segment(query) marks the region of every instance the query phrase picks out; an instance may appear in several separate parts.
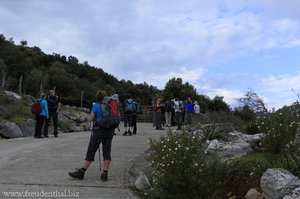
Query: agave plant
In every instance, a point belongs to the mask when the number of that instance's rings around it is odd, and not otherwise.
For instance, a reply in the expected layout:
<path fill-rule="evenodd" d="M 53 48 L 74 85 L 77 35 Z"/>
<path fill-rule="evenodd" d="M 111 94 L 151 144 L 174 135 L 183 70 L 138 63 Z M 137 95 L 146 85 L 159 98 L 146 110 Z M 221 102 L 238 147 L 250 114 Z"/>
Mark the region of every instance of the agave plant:
<path fill-rule="evenodd" d="M 205 126 L 200 126 L 199 131 L 198 131 L 203 139 L 204 140 L 211 140 L 215 139 L 222 140 L 226 140 L 228 136 L 228 130 L 225 128 L 220 127 L 216 125 L 203 125 Z"/>

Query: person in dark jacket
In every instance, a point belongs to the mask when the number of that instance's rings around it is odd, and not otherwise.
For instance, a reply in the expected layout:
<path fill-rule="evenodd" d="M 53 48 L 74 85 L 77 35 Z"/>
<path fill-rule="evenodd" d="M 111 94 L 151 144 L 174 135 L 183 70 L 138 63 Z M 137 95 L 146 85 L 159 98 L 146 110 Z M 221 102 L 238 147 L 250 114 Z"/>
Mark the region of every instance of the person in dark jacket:
<path fill-rule="evenodd" d="M 48 106 L 49 118 L 45 121 L 44 132 L 44 137 L 48 137 L 48 129 L 50 120 L 52 119 L 53 123 L 54 131 L 53 133 L 55 137 L 58 137 L 58 114 L 61 108 L 61 105 L 59 97 L 55 94 L 55 90 L 51 90 L 50 89 L 49 94 L 46 99 L 47 101 Z"/>

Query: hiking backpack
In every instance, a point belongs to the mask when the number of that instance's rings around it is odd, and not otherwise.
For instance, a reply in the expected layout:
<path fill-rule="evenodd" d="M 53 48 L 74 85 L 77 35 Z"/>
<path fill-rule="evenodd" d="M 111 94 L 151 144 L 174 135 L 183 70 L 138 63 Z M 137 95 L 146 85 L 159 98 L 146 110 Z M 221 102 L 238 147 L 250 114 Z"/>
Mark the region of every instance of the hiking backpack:
<path fill-rule="evenodd" d="M 116 128 L 119 126 L 121 119 L 118 107 L 118 102 L 114 99 L 110 97 L 105 97 L 101 104 L 102 112 L 102 119 L 100 122 L 100 126 L 103 128 Z"/>
<path fill-rule="evenodd" d="M 125 112 L 127 113 L 131 113 L 136 112 L 137 108 L 133 100 L 131 99 L 127 99 L 125 105 Z"/>
<path fill-rule="evenodd" d="M 41 102 L 42 101 L 38 100 L 32 104 L 31 109 L 32 114 L 38 114 L 42 112 L 41 103 Z"/>

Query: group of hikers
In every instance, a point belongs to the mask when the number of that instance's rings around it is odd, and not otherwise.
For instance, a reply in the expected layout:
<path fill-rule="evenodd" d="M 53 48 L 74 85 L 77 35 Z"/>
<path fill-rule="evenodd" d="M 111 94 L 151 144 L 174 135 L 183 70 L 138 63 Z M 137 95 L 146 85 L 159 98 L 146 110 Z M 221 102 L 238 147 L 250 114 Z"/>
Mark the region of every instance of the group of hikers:
<path fill-rule="evenodd" d="M 69 176 L 78 179 L 83 179 L 86 171 L 94 160 L 97 151 L 102 143 L 103 168 L 100 172 L 100 179 L 103 181 L 107 181 L 108 177 L 108 172 L 111 160 L 111 146 L 113 137 L 115 134 L 115 129 L 118 128 L 121 121 L 121 115 L 119 109 L 119 99 L 117 94 L 110 96 L 103 90 L 99 90 L 96 94 L 94 103 L 91 109 L 91 112 L 87 119 L 94 124 L 93 125 L 90 140 L 87 148 L 86 155 L 81 167 L 73 172 L 69 172 Z M 178 130 L 180 130 L 183 123 L 190 124 L 194 116 L 200 113 L 200 108 L 197 102 L 192 103 L 191 98 L 187 98 L 186 102 L 181 101 L 177 98 L 171 100 L 167 100 L 164 104 L 163 98 L 158 98 L 153 108 L 154 116 L 153 120 L 157 130 L 161 130 L 164 124 L 168 127 L 176 125 Z M 37 102 L 38 100 L 42 110 L 36 116 L 36 126 L 34 136 L 34 138 L 39 138 L 48 137 L 48 128 L 51 117 L 53 121 L 54 131 L 53 133 L 56 138 L 58 135 L 58 113 L 61 108 L 60 98 L 55 94 L 55 90 L 50 90 L 47 96 L 42 92 L 38 97 Z M 136 123 L 137 115 L 141 113 L 141 107 L 140 103 L 134 101 L 128 93 L 125 97 L 124 108 L 124 133 L 121 135 L 129 136 L 137 133 L 137 127 Z M 44 136 L 41 136 L 42 132 L 44 126 Z"/>
<path fill-rule="evenodd" d="M 197 101 L 192 102 L 191 98 L 189 97 L 184 101 L 182 101 L 177 98 L 173 99 L 169 99 L 165 101 L 165 104 L 163 98 L 159 98 L 155 101 L 153 103 L 153 126 L 155 126 L 157 131 L 158 130 L 163 130 L 165 129 L 161 127 L 164 126 L 168 127 L 177 125 L 177 130 L 181 130 L 182 129 L 182 125 L 191 125 L 193 120 L 195 117 L 199 117 L 200 113 L 200 107 Z"/>
<path fill-rule="evenodd" d="M 52 90 L 51 89 L 47 95 L 43 92 L 40 93 L 37 99 L 38 104 L 40 108 L 39 113 L 35 115 L 36 123 L 35 127 L 34 138 L 40 139 L 41 138 L 48 138 L 48 131 L 49 123 L 52 119 L 54 130 L 53 135 L 54 133 L 54 137 L 58 137 L 58 113 L 61 109 L 61 105 L 59 97 L 55 94 L 55 89 Z M 43 132 L 43 137 L 42 134 L 42 130 Z"/>

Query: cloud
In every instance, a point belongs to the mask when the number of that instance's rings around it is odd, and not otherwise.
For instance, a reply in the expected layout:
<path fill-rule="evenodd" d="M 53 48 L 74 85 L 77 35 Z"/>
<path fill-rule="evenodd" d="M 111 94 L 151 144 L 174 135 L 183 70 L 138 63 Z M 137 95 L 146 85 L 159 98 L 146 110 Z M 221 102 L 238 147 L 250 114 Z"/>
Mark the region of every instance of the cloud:
<path fill-rule="evenodd" d="M 264 79 L 262 79 L 262 83 L 266 90 L 276 93 L 281 94 L 284 92 L 291 92 L 291 89 L 300 90 L 300 83 L 299 85 L 300 79 L 300 71 L 298 71 L 297 74 L 292 75 L 290 74 L 281 75 L 277 76 L 272 75 Z"/>
<path fill-rule="evenodd" d="M 208 89 L 205 91 L 206 95 L 210 97 L 210 98 L 214 98 L 216 96 L 222 96 L 224 97 L 224 101 L 230 105 L 232 105 L 236 104 L 236 100 L 244 96 L 244 93 L 240 92 L 242 91 L 236 90 L 223 89 L 219 89 L 215 88 L 217 89 Z"/>
<path fill-rule="evenodd" d="M 165 85 L 168 81 L 169 80 L 175 77 L 176 78 L 180 78 L 184 81 L 182 82 L 188 82 L 192 85 L 197 89 L 197 83 L 201 78 L 203 75 L 203 69 L 200 67 L 192 70 L 185 68 L 187 67 L 182 67 L 178 69 L 178 70 L 160 74 L 158 72 L 157 74 L 152 76 L 152 75 L 147 76 L 148 81 L 146 82 L 149 83 L 151 85 L 155 85 L 160 89 L 164 89 Z M 144 73 L 141 73 L 137 72 L 132 74 L 135 75 L 138 82 L 143 82 L 145 81 L 145 77 Z"/>
<path fill-rule="evenodd" d="M 258 64 L 248 67 L 238 66 L 239 72 L 235 71 L 233 66 L 228 73 L 235 73 L 227 77 L 221 70 L 229 62 L 261 52 L 266 52 L 276 49 L 287 49 L 300 46 L 300 1 L 296 0 L 277 1 L 269 0 L 262 1 L 258 0 L 249 1 L 233 0 L 229 2 L 218 0 L 204 1 L 194 0 L 182 1 L 178 0 L 170 1 L 155 0 L 151 1 L 133 0 L 103 0 L 99 1 L 79 0 L 70 1 L 50 0 L 39 1 L 33 0 L 22 1 L 12 0 L 0 2 L 0 33 L 19 41 L 23 39 L 27 40 L 29 46 L 37 46 L 47 53 L 52 54 L 53 52 L 68 56 L 72 55 L 78 58 L 80 62 L 88 61 L 89 64 L 98 67 L 120 79 L 130 80 L 135 83 L 146 82 L 159 88 L 163 88 L 167 81 L 174 77 L 180 77 L 184 80 L 194 85 L 198 92 L 207 93 L 212 97 L 216 95 L 224 96 L 227 102 L 234 102 L 233 98 L 240 97 L 242 90 L 256 84 L 252 75 L 242 75 L 254 71 L 261 71 L 262 66 Z M 295 75 L 284 75 L 278 76 L 272 75 L 261 81 L 263 92 L 287 91 L 292 88 L 298 89 L 299 72 Z M 276 55 L 267 54 L 271 57 L 276 57 Z M 288 71 L 287 73 L 291 74 L 295 71 Z"/>

